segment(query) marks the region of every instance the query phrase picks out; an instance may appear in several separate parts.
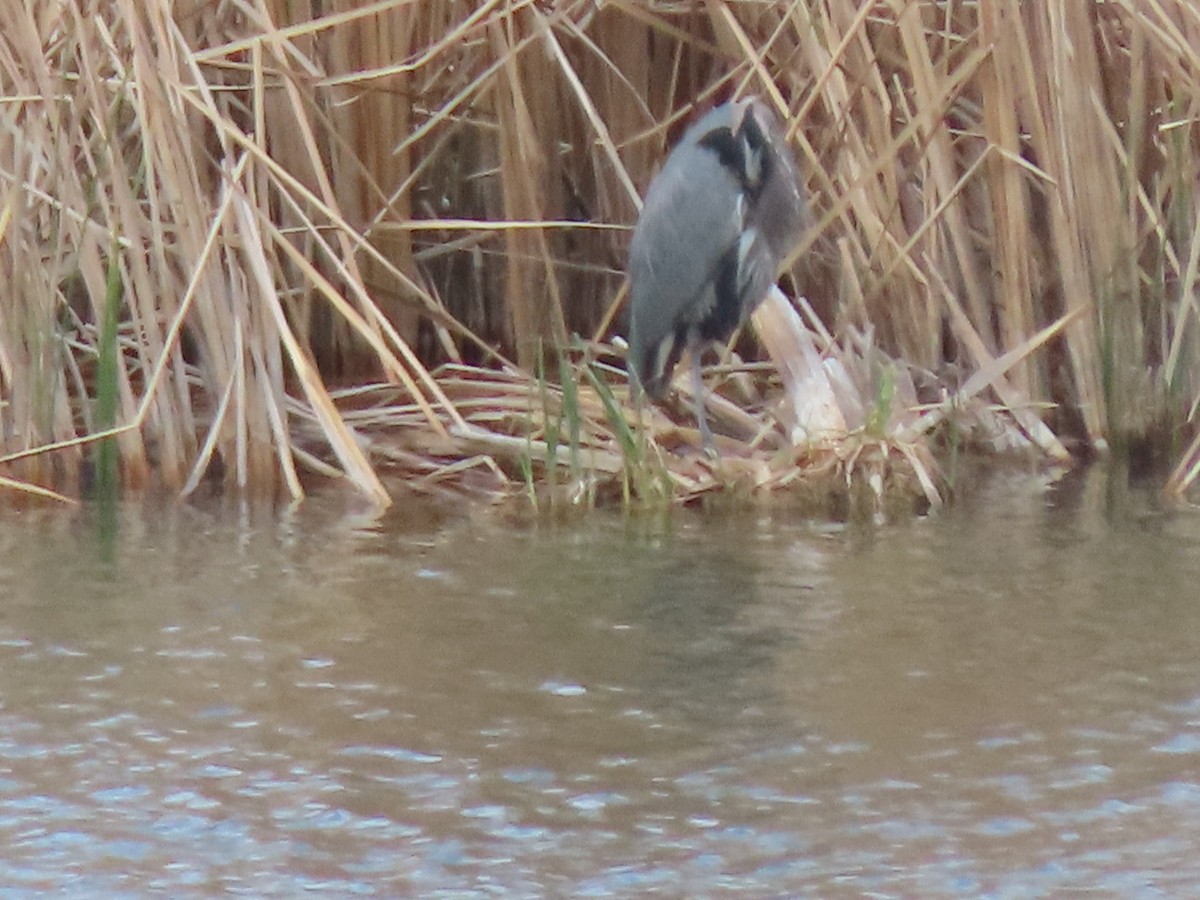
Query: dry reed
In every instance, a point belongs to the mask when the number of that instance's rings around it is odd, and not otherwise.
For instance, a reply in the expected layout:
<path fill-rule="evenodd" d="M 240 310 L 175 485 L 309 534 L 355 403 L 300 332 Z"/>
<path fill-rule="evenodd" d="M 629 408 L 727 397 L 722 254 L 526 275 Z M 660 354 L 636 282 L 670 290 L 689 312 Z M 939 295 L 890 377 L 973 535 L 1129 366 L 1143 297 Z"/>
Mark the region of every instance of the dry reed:
<path fill-rule="evenodd" d="M 1200 259 L 1197 216 L 1200 13 L 1188 0 L 1060 4 L 818 0 L 802 3 L 481 0 L 135 2 L 131 0 L 26 1 L 0 5 L 0 476 L 2 486 L 75 497 L 100 444 L 114 448 L 122 484 L 194 491 L 205 478 L 302 497 L 305 472 L 341 477 L 379 504 L 390 498 L 381 475 L 507 493 L 556 484 L 570 497 L 694 497 L 744 484 L 754 491 L 834 473 L 910 478 L 931 501 L 940 495 L 928 449 L 935 430 L 1063 459 L 1069 447 L 1124 446 L 1147 435 L 1178 444 L 1170 487 L 1181 492 L 1200 474 L 1200 437 L 1186 449 L 1200 395 L 1195 295 Z M 796 442 L 773 401 L 780 387 L 769 371 L 729 364 L 712 412 L 730 438 L 718 464 L 676 449 L 691 442 L 686 416 L 645 409 L 640 430 L 625 390 L 620 349 L 623 255 L 640 196 L 663 154 L 697 108 L 746 91 L 760 94 L 785 117 L 813 191 L 814 222 L 784 281 L 801 297 L 851 429 L 840 441 Z M 756 353 L 748 335 L 733 360 Z"/>

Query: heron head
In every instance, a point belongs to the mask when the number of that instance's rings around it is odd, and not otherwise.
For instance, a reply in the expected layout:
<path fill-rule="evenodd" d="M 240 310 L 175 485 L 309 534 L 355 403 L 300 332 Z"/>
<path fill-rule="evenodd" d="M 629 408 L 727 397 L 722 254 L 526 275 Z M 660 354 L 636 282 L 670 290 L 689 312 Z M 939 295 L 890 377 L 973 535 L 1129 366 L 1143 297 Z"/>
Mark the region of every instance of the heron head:
<path fill-rule="evenodd" d="M 696 140 L 699 146 L 713 153 L 738 186 L 747 208 L 743 227 L 759 228 L 777 258 L 782 259 L 792 248 L 807 220 L 807 206 L 803 197 L 802 180 L 793 154 L 788 146 L 781 123 L 769 108 L 759 99 L 751 97 L 729 104 L 730 114 L 727 120 L 705 132 Z"/>
<path fill-rule="evenodd" d="M 773 147 L 770 135 L 770 114 L 758 100 L 747 99 L 733 103 L 733 114 L 730 122 L 712 129 L 699 137 L 699 145 L 715 153 L 723 166 L 734 176 L 749 199 L 755 199 L 769 178 L 774 164 L 772 157 L 780 152 Z"/>

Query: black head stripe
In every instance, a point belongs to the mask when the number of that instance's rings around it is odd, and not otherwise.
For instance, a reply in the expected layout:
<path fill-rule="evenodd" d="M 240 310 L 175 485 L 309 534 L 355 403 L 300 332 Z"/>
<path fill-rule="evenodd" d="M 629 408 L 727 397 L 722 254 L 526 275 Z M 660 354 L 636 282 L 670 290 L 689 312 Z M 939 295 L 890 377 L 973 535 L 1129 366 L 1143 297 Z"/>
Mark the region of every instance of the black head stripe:
<path fill-rule="evenodd" d="M 699 145 L 711 151 L 716 155 L 722 166 L 729 170 L 739 181 L 744 181 L 744 172 L 743 145 L 729 128 L 722 126 L 705 133 L 699 140 Z"/>
<path fill-rule="evenodd" d="M 699 140 L 699 145 L 713 152 L 721 163 L 734 177 L 750 200 L 755 199 L 769 175 L 771 162 L 767 138 L 752 113 L 747 113 L 735 131 L 723 126 L 705 133 Z"/>

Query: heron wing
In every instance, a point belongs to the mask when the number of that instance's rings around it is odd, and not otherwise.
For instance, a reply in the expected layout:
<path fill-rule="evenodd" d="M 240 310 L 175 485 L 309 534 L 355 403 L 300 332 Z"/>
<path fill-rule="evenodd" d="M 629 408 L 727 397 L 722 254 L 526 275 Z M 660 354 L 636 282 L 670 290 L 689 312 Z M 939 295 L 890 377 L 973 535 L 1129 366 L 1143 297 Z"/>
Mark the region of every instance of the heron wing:
<path fill-rule="evenodd" d="M 646 374 L 647 363 L 656 357 L 656 347 L 681 331 L 702 322 L 712 311 L 717 301 L 715 277 L 720 265 L 738 243 L 742 226 L 742 211 L 739 201 L 740 187 L 715 154 L 685 137 L 648 190 L 630 247 L 631 316 L 630 331 L 631 355 L 640 375 Z"/>

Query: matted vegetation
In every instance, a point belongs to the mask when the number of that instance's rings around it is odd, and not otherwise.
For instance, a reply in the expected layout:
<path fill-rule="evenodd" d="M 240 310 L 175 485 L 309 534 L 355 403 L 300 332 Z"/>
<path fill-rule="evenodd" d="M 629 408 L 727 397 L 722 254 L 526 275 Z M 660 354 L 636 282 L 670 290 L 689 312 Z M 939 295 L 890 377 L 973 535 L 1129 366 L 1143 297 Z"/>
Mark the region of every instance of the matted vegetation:
<path fill-rule="evenodd" d="M 304 473 L 340 476 L 381 504 L 389 472 L 413 484 L 569 498 L 681 499 L 729 489 L 765 490 L 863 473 L 879 495 L 895 479 L 935 502 L 940 494 L 929 446 L 969 441 L 1063 459 L 1070 449 L 1151 441 L 1178 463 L 1168 485 L 1182 492 L 1200 472 L 1196 311 L 1200 11 L 1188 0 L 1062 4 L 827 0 L 687 3 L 406 0 L 217 0 L 200 3 L 128 0 L 0 4 L 0 476 L 6 486 L 76 497 L 85 476 L 191 492 L 206 478 L 302 496 Z M 778 361 L 791 402 L 780 412 L 781 381 L 748 335 L 728 354 L 710 415 L 726 436 L 720 461 L 697 456 L 686 410 L 634 409 L 625 383 L 620 342 L 624 253 L 641 194 L 667 148 L 699 107 L 753 91 L 784 116 L 813 193 L 813 224 L 784 277 L 822 359 L 810 360 L 845 428 L 834 440 L 805 434 L 787 358 Z"/>

